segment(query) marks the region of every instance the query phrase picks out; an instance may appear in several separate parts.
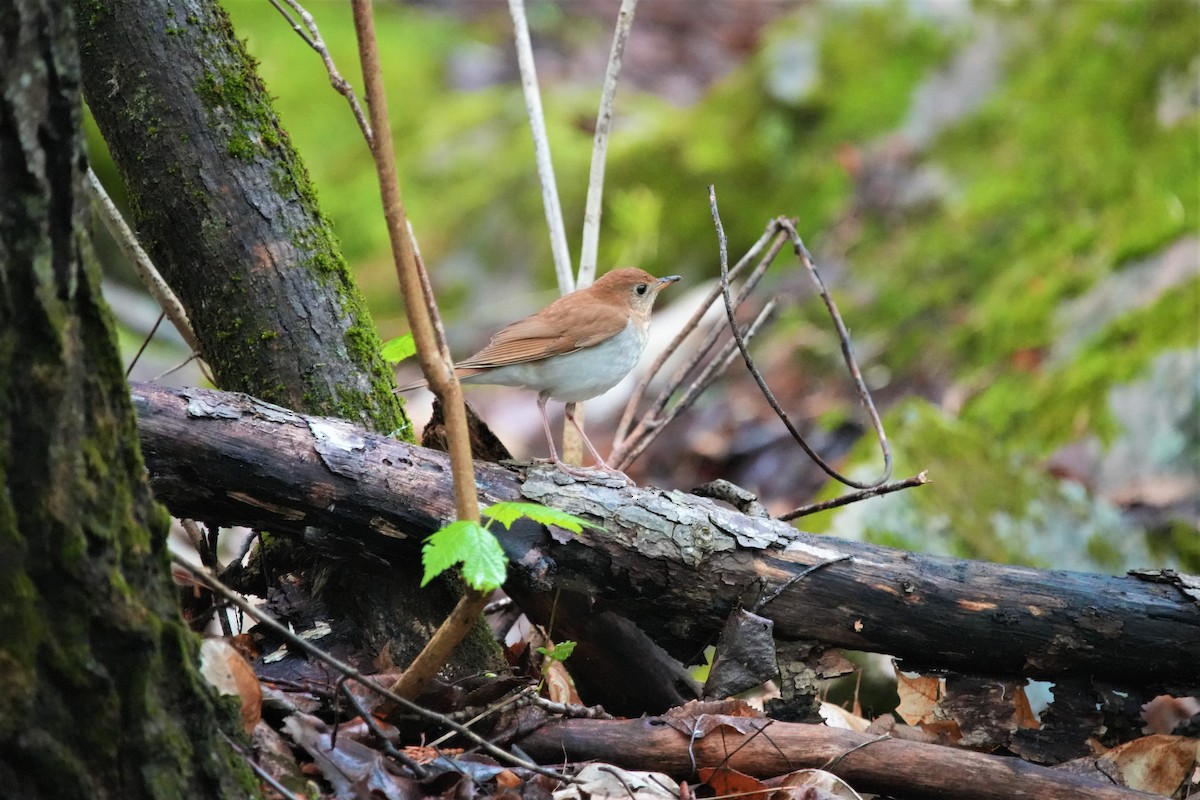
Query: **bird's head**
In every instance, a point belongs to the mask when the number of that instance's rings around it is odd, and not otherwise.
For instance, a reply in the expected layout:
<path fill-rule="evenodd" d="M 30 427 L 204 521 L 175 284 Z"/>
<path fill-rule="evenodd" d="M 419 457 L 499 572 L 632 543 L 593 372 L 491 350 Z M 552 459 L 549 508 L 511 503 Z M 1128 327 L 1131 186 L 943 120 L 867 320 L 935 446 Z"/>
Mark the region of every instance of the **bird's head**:
<path fill-rule="evenodd" d="M 638 317 L 648 318 L 658 293 L 667 286 L 680 280 L 680 276 L 675 275 L 658 278 L 641 269 L 635 268 L 621 268 L 609 272 L 598 278 L 589 290 L 596 298 L 608 303 L 629 308 L 631 314 Z"/>

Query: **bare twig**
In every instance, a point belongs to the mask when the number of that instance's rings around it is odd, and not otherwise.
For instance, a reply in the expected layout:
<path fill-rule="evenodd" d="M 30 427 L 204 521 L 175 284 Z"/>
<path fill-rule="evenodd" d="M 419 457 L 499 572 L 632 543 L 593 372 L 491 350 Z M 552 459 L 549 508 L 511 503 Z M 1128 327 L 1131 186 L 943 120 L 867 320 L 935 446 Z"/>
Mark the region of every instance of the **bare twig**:
<path fill-rule="evenodd" d="M 815 564 L 792 576 L 768 595 L 762 598 L 751 607 L 750 611 L 756 614 L 785 591 L 800 580 L 817 571 L 833 564 L 853 559 L 851 554 L 844 554 Z"/>
<path fill-rule="evenodd" d="M 144 339 L 141 345 L 130 362 L 125 372 L 124 378 L 128 380 L 132 371 L 157 331 L 166 315 L 166 311 L 161 311 L 151 329 Z"/>
<path fill-rule="evenodd" d="M 210 589 L 224 597 L 262 625 L 294 646 L 329 666 L 347 679 L 354 680 L 367 689 L 378 694 L 401 707 L 438 725 L 450 727 L 500 760 L 560 780 L 570 780 L 564 776 L 512 755 L 447 716 L 427 709 L 379 685 L 355 668 L 331 655 L 299 636 L 266 612 L 250 603 L 207 570 L 192 565 L 177 556 L 172 556 L 173 563 Z"/>
<path fill-rule="evenodd" d="M 615 719 L 612 715 L 605 711 L 602 706 L 584 706 L 572 704 L 568 704 L 552 701 L 539 695 L 535 695 L 528 699 L 530 703 L 551 713 L 566 717 L 575 718 L 600 719 L 604 720 Z"/>
<path fill-rule="evenodd" d="M 838 763 L 854 752 L 874 744 L 889 740 L 892 738 L 889 733 L 879 734 L 876 738 L 862 742 L 855 746 L 836 756 L 830 758 L 820 769 L 830 772 Z"/>
<path fill-rule="evenodd" d="M 182 305 L 141 246 L 131 228 L 127 225 L 116 206 L 91 168 L 87 172 L 87 184 L 96 208 L 105 226 L 119 246 L 126 258 L 134 268 L 146 289 L 166 314 L 189 348 L 195 353 L 201 353 L 201 346 Z"/>
<path fill-rule="evenodd" d="M 730 325 L 739 350 L 747 367 L 763 395 L 794 439 L 816 464 L 831 477 L 847 485 L 862 489 L 881 486 L 891 474 L 892 457 L 881 422 L 851 351 L 848 334 L 836 308 L 790 220 L 779 218 L 777 223 L 789 233 L 797 253 L 813 278 L 839 333 L 844 358 L 859 391 L 861 399 L 871 418 L 883 453 L 885 465 L 881 477 L 869 483 L 860 483 L 840 474 L 817 454 L 795 427 L 780 405 L 753 361 L 743 336 L 736 326 L 735 307 L 730 294 L 727 241 L 718 210 L 714 186 L 708 188 L 711 211 L 718 237 L 722 278 L 721 288 Z"/>
<path fill-rule="evenodd" d="M 499 700 L 475 714 L 463 724 L 468 727 L 513 704 L 535 692 L 536 688 L 532 686 L 527 686 Z M 436 747 L 453 737 L 454 732 L 449 732 L 426 744 L 429 747 Z"/>
<path fill-rule="evenodd" d="M 287 21 L 304 42 L 318 54 L 324 63 L 332 87 L 340 94 L 345 97 L 369 147 L 373 148 L 373 134 L 371 125 L 367 119 L 352 87 L 341 75 L 320 33 L 314 18 L 297 0 L 281 0 L 301 18 L 304 28 L 280 5 L 279 0 L 268 0 L 271 4 Z"/>
<path fill-rule="evenodd" d="M 882 423 L 852 351 L 848 331 L 834 302 L 818 272 L 814 262 L 791 220 L 780 217 L 779 224 L 788 232 L 796 253 L 807 270 L 817 289 L 837 330 L 844 361 L 853 378 L 862 403 L 867 411 L 879 442 L 884 461 L 884 469 L 879 478 L 866 484 L 848 480 L 827 470 L 827 474 L 855 488 L 866 489 L 883 485 L 892 473 L 892 455 Z M 715 205 L 715 194 L 712 199 Z"/>
<path fill-rule="evenodd" d="M 595 277 L 602 206 L 603 189 L 608 141 L 611 128 L 615 95 L 625 47 L 631 28 L 638 0 L 622 0 L 603 86 L 597 119 L 587 193 L 577 285 L 583 287 L 590 285 Z"/>
<path fill-rule="evenodd" d="M 423 766 L 406 755 L 392 744 L 382 730 L 374 716 L 351 690 L 347 682 L 340 682 L 341 693 L 362 719 L 384 752 L 411 770 L 418 780 L 426 779 L 429 775 L 428 770 Z"/>
<path fill-rule="evenodd" d="M 193 361 L 201 359 L 199 354 L 193 351 L 185 360 L 154 377 L 149 382 L 154 383 L 186 366 Z M 200 369 L 205 378 L 214 386 L 217 386 L 216 382 L 209 373 L 205 363 L 201 360 L 199 364 Z"/>
<path fill-rule="evenodd" d="M 617 464 L 628 449 L 628 441 L 634 418 L 650 384 L 666 363 L 695 331 L 720 294 L 720 286 L 715 286 L 673 340 L 645 373 L 644 377 L 635 385 L 617 428 L 614 438 L 612 463 Z M 754 271 L 756 275 L 767 267 L 786 241 L 775 220 L 772 220 L 763 235 L 730 271 L 731 278 L 737 276 L 766 245 L 775 236 L 770 252 Z M 712 344 L 708 340 L 695 355 L 689 358 L 688 364 L 679 371 L 685 374 Z M 675 380 L 660 395 L 669 395 L 679 384 Z M 714 331 L 723 330 L 723 326 L 713 327 Z"/>
<path fill-rule="evenodd" d="M 514 28 L 514 37 L 523 92 L 534 145 L 536 163 L 559 292 L 563 296 L 588 283 L 577 284 L 573 273 L 548 139 L 527 20 L 523 0 L 508 0 Z M 564 422 L 562 449 L 563 460 L 568 463 L 582 464 L 583 450 L 582 439 L 574 426 Z M 583 426 L 585 418 L 583 406 L 569 402 L 566 411 L 568 417 L 574 417 L 576 425 Z"/>
<path fill-rule="evenodd" d="M 885 484 L 856 492 L 826 501 L 799 507 L 776 517 L 782 521 L 788 521 L 830 509 L 839 507 L 873 497 L 879 496 L 925 484 L 929 482 L 926 471 L 922 471 L 918 475 L 903 480 Z"/>
<path fill-rule="evenodd" d="M 419 654 L 392 685 L 390 690 L 407 697 L 415 697 L 419 695 L 442 667 L 446 664 L 455 649 L 475 627 L 491 594 L 466 587 L 458 602 Z"/>
<path fill-rule="evenodd" d="M 228 744 L 243 760 L 259 778 L 267 784 L 285 800 L 306 800 L 290 791 L 260 765 L 229 735 L 221 731 L 222 736 Z"/>
<path fill-rule="evenodd" d="M 753 733 L 742 741 L 736 748 L 726 753 L 722 761 L 718 763 L 717 769 L 724 768 L 737 753 L 751 744 L 755 738 L 761 736 L 774 747 L 776 752 L 791 766 L 790 758 L 774 741 L 765 731 L 777 721 L 768 717 L 763 725 L 755 728 Z M 695 734 L 701 728 L 698 724 L 693 728 L 692 743 L 697 738 Z M 694 766 L 695 758 L 694 753 L 688 752 Z M 693 745 L 689 744 L 689 751 Z M 700 715 L 701 718 L 706 715 Z"/>
<path fill-rule="evenodd" d="M 441 400 L 447 429 L 454 486 L 456 516 L 460 520 L 479 522 L 478 502 L 464 400 L 452 360 L 441 334 L 438 310 L 418 262 L 396 174 L 394 150 L 370 0 L 353 0 L 352 6 L 371 124 L 374 134 L 372 148 L 395 265 L 404 298 L 406 312 L 417 347 L 417 357 L 430 388 Z M 392 689 L 408 697 L 416 697 L 473 627 L 487 600 L 488 594 L 467 588 L 457 605 Z"/>
<path fill-rule="evenodd" d="M 683 379 L 695 364 L 685 365 L 671 380 L 639 422 L 624 444 L 618 458 L 614 457 L 612 462 L 618 469 L 622 469 L 642 455 L 667 424 L 690 408 L 704 391 L 726 370 L 737 354 L 736 343 L 730 338 L 697 376 L 683 390 L 676 401 L 667 410 L 666 405 L 682 384 Z M 772 298 L 743 333 L 744 340 L 750 341 L 774 312 L 776 304 Z M 702 348 L 698 357 L 702 357 L 706 348 Z"/>
<path fill-rule="evenodd" d="M 549 230 L 552 256 L 554 261 L 560 296 L 574 290 L 575 284 L 552 162 L 523 0 L 508 0 L 514 27 L 514 35 L 523 90 L 533 139 L 539 179 L 541 184 L 545 214 Z"/>

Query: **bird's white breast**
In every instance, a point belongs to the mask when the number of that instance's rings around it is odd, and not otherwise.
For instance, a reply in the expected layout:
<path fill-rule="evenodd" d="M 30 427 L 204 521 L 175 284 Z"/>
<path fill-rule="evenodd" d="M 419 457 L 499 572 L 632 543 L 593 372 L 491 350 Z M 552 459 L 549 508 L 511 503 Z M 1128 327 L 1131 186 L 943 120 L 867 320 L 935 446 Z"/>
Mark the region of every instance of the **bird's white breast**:
<path fill-rule="evenodd" d="M 549 397 L 560 402 L 579 402 L 603 394 L 620 382 L 636 365 L 646 345 L 647 330 L 630 321 L 621 332 L 597 345 L 567 354 L 526 363 L 509 365 L 462 379 L 464 383 L 491 384 L 521 387 L 548 393 Z"/>

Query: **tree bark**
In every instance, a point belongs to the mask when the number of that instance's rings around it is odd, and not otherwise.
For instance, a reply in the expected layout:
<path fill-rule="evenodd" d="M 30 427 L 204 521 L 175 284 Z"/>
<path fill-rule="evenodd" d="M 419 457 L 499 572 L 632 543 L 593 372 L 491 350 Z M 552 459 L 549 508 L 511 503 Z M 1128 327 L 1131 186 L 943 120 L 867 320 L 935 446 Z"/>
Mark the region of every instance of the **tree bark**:
<path fill-rule="evenodd" d="M 80 44 L 87 100 L 127 186 L 139 236 L 160 271 L 184 305 L 218 384 L 227 390 L 252 392 L 267 401 L 357 421 L 362 426 L 385 433 L 405 428 L 405 419 L 369 313 L 319 207 L 305 167 L 279 123 L 254 66 L 219 4 L 205 0 L 114 0 L 98 4 L 76 0 L 81 23 Z"/>
<path fill-rule="evenodd" d="M 348 270 L 329 225 L 321 215 L 304 166 L 280 126 L 252 63 L 219 4 L 208 0 L 115 0 L 103 3 L 76 2 L 86 23 L 81 38 L 88 101 L 129 189 L 138 229 L 149 253 L 186 308 L 219 385 L 313 413 L 337 415 L 384 434 L 408 429 L 372 320 Z M 454 607 L 460 590 L 450 578 L 417 592 L 422 570 L 417 559 L 396 563 L 386 583 L 282 545 L 274 549 L 274 564 L 302 575 L 327 605 L 373 652 L 387 651 L 401 664 L 411 661 Z M 482 623 L 456 655 L 450 671 L 456 676 L 501 668 L 504 662 Z M 316 58 L 298 40 L 299 56 Z"/>
<path fill-rule="evenodd" d="M 139 449 L 134 419 L 107 312 L 100 306 L 97 270 L 85 265 L 87 218 L 80 125 L 80 78 L 72 14 L 62 3 L 15 0 L 0 17 L 0 225 L 0 672 L 0 797 L 63 800 L 109 798 L 245 798 L 255 790 L 249 772 L 231 750 L 220 727 L 234 728 L 237 716 L 217 701 L 196 670 L 197 644 L 179 616 L 165 550 L 169 517 L 152 499 Z"/>
<path fill-rule="evenodd" d="M 850 557 L 808 573 L 758 612 L 773 620 L 776 639 L 814 639 L 836 646 L 895 655 L 910 669 L 927 667 L 993 676 L 1089 677 L 1128 687 L 1195 687 L 1200 653 L 1200 606 L 1176 585 L 1126 577 L 1034 569 L 923 555 L 803 533 L 782 522 L 745 515 L 685 493 L 575 481 L 551 469 L 529 470 L 525 479 L 500 466 L 476 463 L 481 502 L 529 499 L 577 514 L 606 528 L 572 537 L 524 520 L 500 537 L 510 561 L 510 582 L 532 591 L 558 587 L 592 598 L 596 612 L 613 611 L 631 619 L 676 657 L 690 659 L 715 637 L 732 608 L 763 598 L 814 565 Z M 137 385 L 134 396 L 155 492 L 176 512 L 288 531 L 350 559 L 359 553 L 396 562 L 414 558 L 421 538 L 451 518 L 445 455 L 369 434 L 339 420 L 306 417 L 235 395 Z"/>

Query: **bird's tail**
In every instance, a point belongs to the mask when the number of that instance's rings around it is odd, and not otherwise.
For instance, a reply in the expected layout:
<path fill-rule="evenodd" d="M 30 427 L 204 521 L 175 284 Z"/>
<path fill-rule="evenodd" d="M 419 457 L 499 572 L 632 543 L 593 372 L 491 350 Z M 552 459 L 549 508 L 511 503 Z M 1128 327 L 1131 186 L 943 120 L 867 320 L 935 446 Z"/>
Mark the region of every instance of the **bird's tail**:
<path fill-rule="evenodd" d="M 392 391 L 397 394 L 404 393 L 414 389 L 428 387 L 428 381 L 421 379 L 398 387 Z M 483 372 L 484 370 L 468 368 L 456 368 L 456 374 L 460 381 L 466 382 L 466 379 Z"/>

